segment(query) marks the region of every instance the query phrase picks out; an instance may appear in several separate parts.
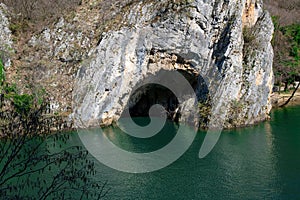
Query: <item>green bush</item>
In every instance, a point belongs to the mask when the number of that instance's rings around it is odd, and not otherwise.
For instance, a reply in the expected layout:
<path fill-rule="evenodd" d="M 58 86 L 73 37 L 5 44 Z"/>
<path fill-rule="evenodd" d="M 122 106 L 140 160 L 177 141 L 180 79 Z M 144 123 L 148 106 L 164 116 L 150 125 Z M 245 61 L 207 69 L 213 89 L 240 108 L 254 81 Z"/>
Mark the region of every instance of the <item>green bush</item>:
<path fill-rule="evenodd" d="M 43 89 L 38 90 L 34 95 L 28 94 L 20 94 L 18 90 L 17 85 L 14 83 L 10 84 L 5 81 L 4 65 L 3 64 L 1 60 L 0 61 L 0 93 L 2 97 L 3 95 L 5 99 L 9 100 L 12 104 L 16 112 L 23 115 L 28 115 L 34 106 L 41 106 L 44 102 L 46 91 Z"/>
<path fill-rule="evenodd" d="M 32 95 L 24 94 L 20 95 L 16 94 L 13 97 L 13 103 L 15 108 L 18 113 L 22 114 L 27 115 L 33 106 L 33 97 Z"/>
<path fill-rule="evenodd" d="M 291 55 L 294 59 L 296 65 L 299 65 L 300 57 L 300 24 L 294 24 L 282 28 L 281 31 L 282 29 L 283 34 L 290 38 L 292 48 L 290 50 L 290 57 Z"/>
<path fill-rule="evenodd" d="M 0 61 L 0 87 L 2 87 L 4 83 L 5 79 L 4 65 L 3 64 L 1 59 Z M 0 91 L 1 93 L 1 88 Z"/>
<path fill-rule="evenodd" d="M 8 95 L 12 94 L 17 93 L 17 87 L 15 83 L 11 84 L 5 83 L 7 84 L 4 84 L 3 90 L 4 90 L 7 95 Z"/>

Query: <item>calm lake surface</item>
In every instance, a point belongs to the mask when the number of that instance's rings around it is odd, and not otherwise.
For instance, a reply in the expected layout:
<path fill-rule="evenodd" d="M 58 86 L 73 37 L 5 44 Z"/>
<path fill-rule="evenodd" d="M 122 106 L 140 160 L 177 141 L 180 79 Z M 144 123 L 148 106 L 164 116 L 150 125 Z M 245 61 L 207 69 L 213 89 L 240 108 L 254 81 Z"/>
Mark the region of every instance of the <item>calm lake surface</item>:
<path fill-rule="evenodd" d="M 186 153 L 169 166 L 155 172 L 140 174 L 133 174 L 117 171 L 102 164 L 92 157 L 96 165 L 97 173 L 93 178 L 98 181 L 107 181 L 111 189 L 105 199 L 114 200 L 131 200 L 135 199 L 148 200 L 171 199 L 169 200 L 216 199 L 300 199 L 300 106 L 276 110 L 271 113 L 272 120 L 252 127 L 224 131 L 212 152 L 205 158 L 199 159 L 198 154 L 206 133 L 198 132 L 194 141 Z M 162 148 L 175 137 L 178 126 L 169 121 L 160 133 L 148 139 L 139 139 L 131 137 L 117 128 L 109 127 L 104 129 L 105 134 L 113 143 L 126 150 L 136 152 L 150 152 Z M 78 134 L 66 133 L 71 136 L 66 146 L 82 145 Z M 147 118 L 138 118 L 137 122 L 144 125 L 148 123 Z M 52 176 L 51 171 L 42 176 L 45 180 Z M 93 136 L 100 133 L 96 131 Z"/>
<path fill-rule="evenodd" d="M 111 189 L 106 199 L 171 199 L 264 199 L 300 199 L 300 107 L 298 106 L 273 111 L 271 115 L 272 120 L 267 122 L 262 123 L 257 126 L 227 131 L 223 131 L 220 139 L 211 153 L 203 159 L 198 159 L 198 154 L 205 135 L 203 132 L 199 132 L 192 145 L 185 154 L 172 164 L 158 171 L 144 174 L 133 174 L 121 172 L 111 169 L 97 161 L 97 166 L 98 174 L 95 178 L 101 180 L 108 180 Z M 104 130 L 111 140 L 124 149 L 139 152 L 143 152 L 152 151 L 160 148 L 173 139 L 176 126 L 169 122 L 160 134 L 150 139 L 135 139 L 121 132 L 119 129 L 110 127 Z M 74 137 L 78 137 L 75 133 Z"/>

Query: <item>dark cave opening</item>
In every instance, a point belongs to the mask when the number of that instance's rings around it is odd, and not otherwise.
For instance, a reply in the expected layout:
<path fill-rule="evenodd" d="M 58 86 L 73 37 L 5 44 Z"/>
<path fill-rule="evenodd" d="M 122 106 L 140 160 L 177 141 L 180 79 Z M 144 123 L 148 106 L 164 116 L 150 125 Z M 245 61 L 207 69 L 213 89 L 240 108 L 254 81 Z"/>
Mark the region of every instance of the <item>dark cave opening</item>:
<path fill-rule="evenodd" d="M 132 117 L 148 117 L 150 108 L 155 104 L 159 104 L 164 107 L 166 111 L 168 119 L 178 122 L 180 118 L 179 102 L 177 98 L 173 92 L 167 88 L 163 86 L 156 84 L 148 84 L 139 88 L 132 93 L 130 97 L 129 104 L 129 112 Z M 199 79 L 199 75 L 192 72 L 183 70 L 176 70 L 182 74 L 192 87 L 197 95 L 198 100 L 202 95 L 198 96 L 199 86 L 204 84 L 199 84 L 199 80 L 204 81 L 205 80 Z M 203 95 L 206 96 L 206 94 Z M 159 117 L 159 112 L 158 115 Z"/>
<path fill-rule="evenodd" d="M 129 108 L 130 115 L 133 117 L 148 117 L 149 115 L 148 113 L 151 107 L 155 104 L 159 104 L 164 107 L 167 112 L 168 119 L 172 119 L 176 118 L 176 114 L 175 112 L 179 105 L 178 99 L 177 98 L 174 93 L 167 88 L 163 86 L 156 84 L 148 84 L 138 89 L 132 96 L 134 96 L 139 95 L 138 100 L 137 102 L 130 107 Z M 158 116 L 161 114 L 157 112 Z"/>

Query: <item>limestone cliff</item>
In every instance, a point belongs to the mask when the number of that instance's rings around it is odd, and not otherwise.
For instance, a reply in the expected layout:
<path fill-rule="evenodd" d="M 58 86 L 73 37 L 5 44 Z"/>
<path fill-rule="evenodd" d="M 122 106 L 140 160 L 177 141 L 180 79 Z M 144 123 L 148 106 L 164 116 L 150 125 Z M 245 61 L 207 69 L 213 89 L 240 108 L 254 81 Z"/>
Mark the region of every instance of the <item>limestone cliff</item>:
<path fill-rule="evenodd" d="M 12 49 L 12 41 L 11 32 L 9 28 L 9 21 L 7 15 L 8 10 L 6 6 L 4 4 L 0 3 L 0 59 L 4 62 L 4 66 L 6 67 L 10 66 L 11 63 L 9 55 L 11 53 Z"/>
<path fill-rule="evenodd" d="M 42 32 L 35 35 L 26 43 L 28 48 L 35 51 L 25 51 L 26 55 L 20 58 L 20 62 L 32 65 L 33 61 L 38 60 L 36 64 L 40 69 L 33 73 L 37 82 L 45 86 L 52 97 L 51 101 L 52 109 L 62 111 L 70 110 L 72 102 L 72 120 L 79 121 L 83 120 L 90 126 L 95 126 L 101 124 L 107 125 L 119 119 L 126 106 L 130 107 L 133 114 L 142 115 L 148 112 L 149 104 L 160 103 L 171 111 L 176 111 L 181 107 L 171 93 L 164 89 L 157 87 L 151 87 L 134 90 L 140 82 L 163 71 L 177 71 L 184 75 L 194 89 L 200 105 L 211 107 L 211 98 L 215 98 L 215 105 L 226 108 L 225 122 L 224 126 L 228 128 L 238 126 L 249 125 L 267 119 L 271 108 L 270 96 L 273 83 L 273 74 L 272 69 L 273 51 L 270 43 L 273 32 L 273 25 L 268 12 L 263 9 L 262 0 L 169 0 L 155 1 L 151 0 L 137 1 L 125 1 L 117 5 L 112 4 L 110 15 L 103 16 L 99 10 L 108 9 L 101 4 L 97 4 L 98 0 L 88 0 L 83 2 L 76 12 L 62 18 L 52 26 L 46 27 Z M 213 92 L 206 85 L 216 85 Z M 209 114 L 200 113 L 203 118 L 209 118 Z M 117 12 L 117 7 L 122 9 Z"/>
<path fill-rule="evenodd" d="M 138 82 L 162 70 L 181 70 L 189 72 L 191 79 L 196 79 L 195 91 L 203 90 L 201 80 L 209 77 L 211 81 L 220 81 L 217 93 L 219 105 L 229 105 L 225 127 L 248 125 L 268 118 L 268 114 L 271 108 L 270 97 L 273 81 L 272 67 L 273 53 L 270 43 L 273 31 L 273 25 L 269 15 L 263 8 L 262 2 L 258 0 L 226 1 L 208 1 L 204 0 L 188 1 L 166 1 L 153 1 L 137 3 L 131 7 L 120 22 L 123 26 L 115 30 L 109 31 L 104 34 L 90 61 L 83 65 L 77 77 L 77 84 L 74 99 L 74 113 L 78 120 L 86 120 L 90 126 L 96 125 L 100 121 L 105 124 L 109 124 L 117 120 L 130 100 L 130 95 L 133 89 Z M 142 96 L 129 103 L 131 107 L 140 102 Z M 196 96 L 201 100 L 199 91 Z"/>

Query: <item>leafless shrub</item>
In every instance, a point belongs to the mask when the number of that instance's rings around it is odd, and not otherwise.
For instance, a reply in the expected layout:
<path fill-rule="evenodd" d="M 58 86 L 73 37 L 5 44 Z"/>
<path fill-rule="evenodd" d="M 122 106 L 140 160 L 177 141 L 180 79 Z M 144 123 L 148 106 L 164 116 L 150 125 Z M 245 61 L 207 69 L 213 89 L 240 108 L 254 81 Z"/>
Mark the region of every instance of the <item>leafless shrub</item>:
<path fill-rule="evenodd" d="M 14 14 L 11 16 L 11 20 L 10 28 L 14 34 L 19 32 L 23 34 L 27 32 L 34 32 L 39 30 L 43 26 L 52 22 L 61 16 L 66 13 L 72 10 L 76 9 L 77 6 L 81 4 L 81 0 L 0 0 L 0 2 L 8 6 Z"/>
<path fill-rule="evenodd" d="M 0 2 L 2 2 L 15 11 L 15 13 L 22 17 L 23 19 L 36 21 L 43 20 L 47 18 L 55 17 L 55 16 L 59 15 L 64 11 L 71 9 L 77 6 L 81 3 L 81 0 L 0 0 Z"/>
<path fill-rule="evenodd" d="M 266 9 L 270 12 L 272 16 L 280 16 L 280 17 L 279 21 L 282 26 L 290 25 L 291 24 L 300 23 L 300 1 L 298 0 L 284 0 L 286 1 L 278 0 L 264 0 L 264 4 Z"/>

